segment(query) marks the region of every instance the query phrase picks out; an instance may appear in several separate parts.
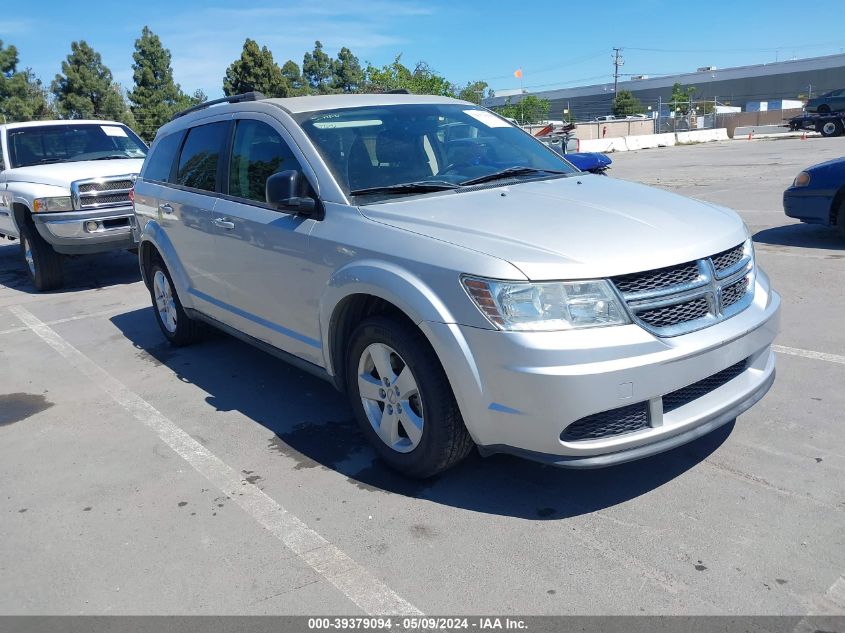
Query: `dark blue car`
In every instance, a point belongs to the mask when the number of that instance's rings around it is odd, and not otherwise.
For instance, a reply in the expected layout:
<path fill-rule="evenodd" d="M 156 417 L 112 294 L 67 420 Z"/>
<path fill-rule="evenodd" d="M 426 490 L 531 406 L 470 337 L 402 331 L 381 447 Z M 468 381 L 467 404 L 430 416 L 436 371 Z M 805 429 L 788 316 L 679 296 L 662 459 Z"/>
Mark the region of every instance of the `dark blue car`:
<path fill-rule="evenodd" d="M 783 202 L 786 215 L 800 220 L 806 223 L 835 226 L 845 239 L 845 158 L 840 158 L 813 166 L 800 173 L 789 188 L 784 193 Z"/>

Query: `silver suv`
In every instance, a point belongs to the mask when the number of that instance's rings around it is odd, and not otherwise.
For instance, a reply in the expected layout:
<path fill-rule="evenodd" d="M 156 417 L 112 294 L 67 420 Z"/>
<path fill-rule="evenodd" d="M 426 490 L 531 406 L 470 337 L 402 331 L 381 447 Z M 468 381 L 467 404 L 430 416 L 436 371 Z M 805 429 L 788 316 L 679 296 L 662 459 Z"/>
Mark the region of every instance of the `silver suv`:
<path fill-rule="evenodd" d="M 456 464 L 477 446 L 483 454 L 507 452 L 562 466 L 597 467 L 633 460 L 678 446 L 729 422 L 762 398 L 774 381 L 775 363 L 771 345 L 777 331 L 780 299 L 756 264 L 748 229 L 733 211 L 632 183 L 586 174 L 503 118 L 469 103 L 441 97 L 396 94 L 319 96 L 268 100 L 253 94 L 219 100 L 184 113 L 160 129 L 136 185 L 134 195 L 141 269 L 164 337 L 179 346 L 196 338 L 198 321 L 206 322 L 279 356 L 345 390 L 362 429 L 386 463 L 411 476 L 426 477 Z"/>

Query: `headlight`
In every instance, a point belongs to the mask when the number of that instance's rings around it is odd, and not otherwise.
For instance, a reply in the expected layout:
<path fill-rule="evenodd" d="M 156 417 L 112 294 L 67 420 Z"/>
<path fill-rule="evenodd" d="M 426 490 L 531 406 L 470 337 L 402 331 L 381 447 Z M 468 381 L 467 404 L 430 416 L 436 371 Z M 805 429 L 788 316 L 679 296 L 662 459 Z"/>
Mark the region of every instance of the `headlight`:
<path fill-rule="evenodd" d="M 50 212 L 69 211 L 73 210 L 71 198 L 69 197 L 52 197 L 35 199 L 33 203 L 33 211 L 38 213 L 43 212 Z"/>
<path fill-rule="evenodd" d="M 502 330 L 535 331 L 550 331 L 627 324 L 630 320 L 608 282 L 604 280 L 542 283 L 513 282 L 464 277 L 462 281 L 466 291 L 482 312 L 495 325 Z"/>
<path fill-rule="evenodd" d="M 805 171 L 799 173 L 793 183 L 793 187 L 804 187 L 810 184 L 811 177 L 809 173 Z"/>

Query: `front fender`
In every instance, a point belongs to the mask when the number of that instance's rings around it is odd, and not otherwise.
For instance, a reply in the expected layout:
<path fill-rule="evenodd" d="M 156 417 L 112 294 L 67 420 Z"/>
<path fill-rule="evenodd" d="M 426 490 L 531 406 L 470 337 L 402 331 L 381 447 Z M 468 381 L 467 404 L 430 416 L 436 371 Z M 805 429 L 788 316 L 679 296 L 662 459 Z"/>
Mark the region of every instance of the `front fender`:
<path fill-rule="evenodd" d="M 154 247 L 162 259 L 169 272 L 179 298 L 184 308 L 194 308 L 192 297 L 189 292 L 190 284 L 183 265 L 172 243 L 167 234 L 158 222 L 154 220 L 148 220 L 141 230 L 139 238 L 139 262 L 145 282 L 149 288 L 149 281 L 146 277 L 146 272 L 143 265 L 144 248 Z"/>
<path fill-rule="evenodd" d="M 29 209 L 32 209 L 34 198 L 55 197 L 71 196 L 69 188 L 61 187 L 53 185 L 16 181 L 8 181 L 6 194 L 11 197 L 11 202 L 24 205 Z"/>
<path fill-rule="evenodd" d="M 330 375 L 335 375 L 331 355 L 332 345 L 331 336 L 334 329 L 337 308 L 348 297 L 358 294 L 372 295 L 389 302 L 397 307 L 417 325 L 425 321 L 444 323 L 456 323 L 455 318 L 434 290 L 418 276 L 398 265 L 376 260 L 362 260 L 348 265 L 338 270 L 329 281 L 320 300 L 319 309 L 320 328 L 325 367 Z"/>

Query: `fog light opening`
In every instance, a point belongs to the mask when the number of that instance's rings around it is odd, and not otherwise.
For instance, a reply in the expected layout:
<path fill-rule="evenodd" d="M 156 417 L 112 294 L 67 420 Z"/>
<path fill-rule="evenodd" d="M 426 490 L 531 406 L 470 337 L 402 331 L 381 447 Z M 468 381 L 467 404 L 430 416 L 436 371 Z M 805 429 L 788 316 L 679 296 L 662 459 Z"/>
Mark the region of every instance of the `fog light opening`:
<path fill-rule="evenodd" d="M 87 221 L 85 224 L 85 228 L 87 232 L 92 233 L 97 231 L 100 227 L 100 223 L 96 221 Z"/>

